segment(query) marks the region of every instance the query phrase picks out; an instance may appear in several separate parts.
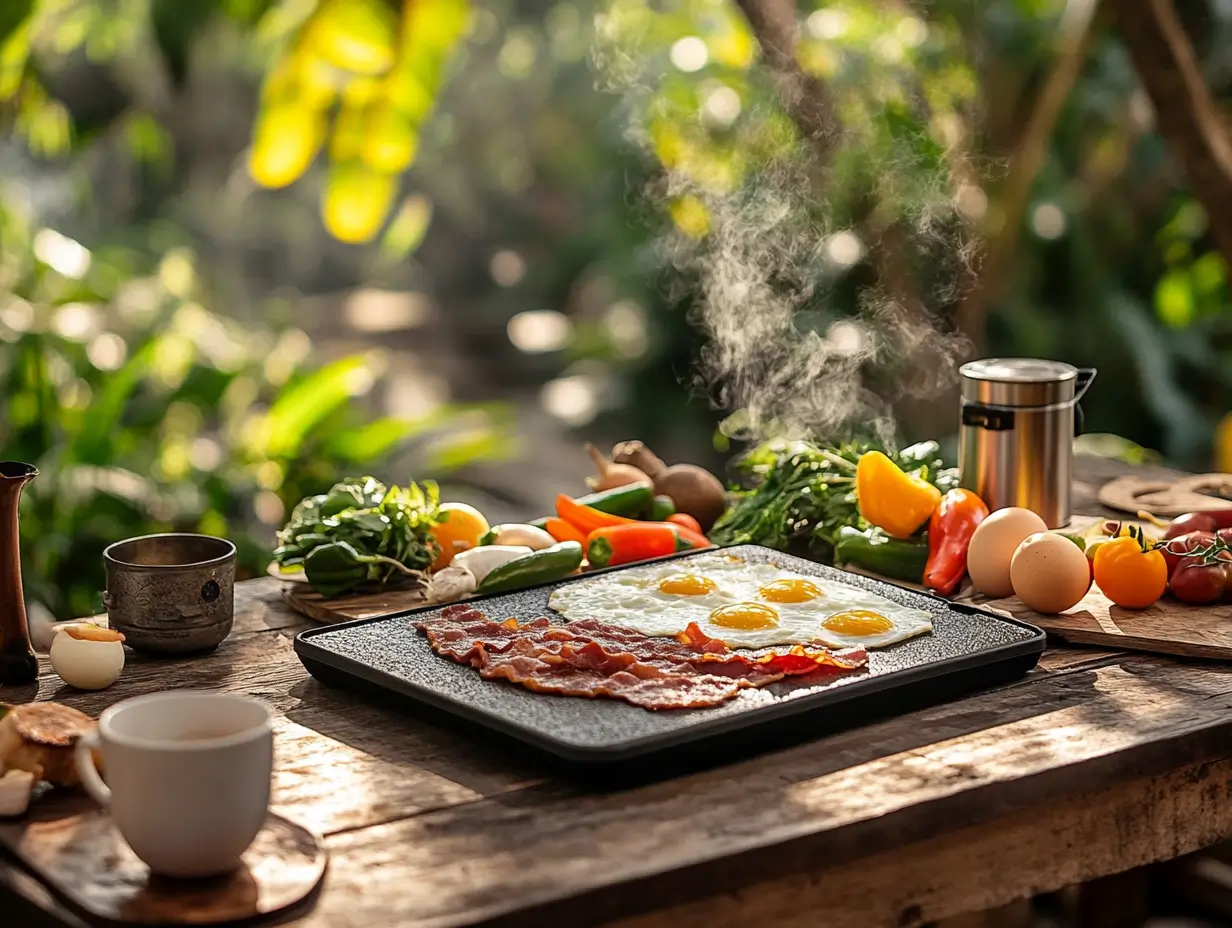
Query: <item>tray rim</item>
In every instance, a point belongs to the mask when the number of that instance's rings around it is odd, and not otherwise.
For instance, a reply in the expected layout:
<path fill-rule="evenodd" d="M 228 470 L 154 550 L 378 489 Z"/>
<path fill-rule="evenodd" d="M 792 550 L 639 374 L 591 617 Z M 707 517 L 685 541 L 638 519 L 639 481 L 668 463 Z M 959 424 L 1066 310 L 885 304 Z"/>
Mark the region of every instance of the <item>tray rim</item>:
<path fill-rule="evenodd" d="M 933 600 L 939 606 L 963 616 L 977 615 L 1030 632 L 1028 637 L 967 654 L 958 655 L 862 679 L 840 686 L 699 722 L 682 731 L 652 734 L 598 745 L 577 743 L 545 734 L 540 730 L 458 701 L 335 652 L 310 639 L 329 633 L 437 610 L 452 604 L 427 604 L 405 610 L 307 629 L 296 634 L 292 647 L 311 674 L 310 660 L 368 683 L 437 708 L 575 762 L 611 762 L 627 760 L 668 747 L 677 747 L 756 724 L 749 720 L 776 721 L 805 712 L 964 671 L 972 671 L 1042 653 L 1046 646 L 1046 632 L 1028 622 L 968 603 L 956 603 L 929 591 L 918 590 L 882 578 L 864 577 L 872 582 Z M 686 551 L 631 564 L 602 569 L 513 591 L 492 593 L 459 601 L 468 604 L 481 603 L 507 595 L 586 580 L 596 575 L 698 556 L 718 550 L 733 552 L 754 549 L 832 570 L 843 569 L 756 544 L 743 544 L 723 548 Z"/>

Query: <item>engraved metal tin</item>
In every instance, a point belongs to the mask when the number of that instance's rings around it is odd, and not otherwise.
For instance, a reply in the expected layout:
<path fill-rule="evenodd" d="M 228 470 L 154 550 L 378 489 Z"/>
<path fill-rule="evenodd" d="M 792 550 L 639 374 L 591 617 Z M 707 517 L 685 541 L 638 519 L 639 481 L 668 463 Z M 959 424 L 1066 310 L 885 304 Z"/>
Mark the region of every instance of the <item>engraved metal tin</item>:
<path fill-rule="evenodd" d="M 228 636 L 233 625 L 236 548 L 232 542 L 209 536 L 186 533 L 165 533 L 138 537 L 114 543 L 103 552 L 108 582 L 104 600 L 111 626 L 125 635 L 127 643 L 136 650 L 160 654 L 186 654 L 212 649 Z"/>

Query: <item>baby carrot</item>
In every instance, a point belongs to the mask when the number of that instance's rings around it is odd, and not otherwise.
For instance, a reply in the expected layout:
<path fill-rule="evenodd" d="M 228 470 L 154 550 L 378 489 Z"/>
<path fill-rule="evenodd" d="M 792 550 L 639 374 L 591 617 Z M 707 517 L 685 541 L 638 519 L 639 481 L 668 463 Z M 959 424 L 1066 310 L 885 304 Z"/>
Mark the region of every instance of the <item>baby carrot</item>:
<path fill-rule="evenodd" d="M 550 517 L 545 520 L 544 529 L 558 542 L 568 541 L 572 540 L 584 544 L 587 536 L 564 519 L 557 517 Z"/>

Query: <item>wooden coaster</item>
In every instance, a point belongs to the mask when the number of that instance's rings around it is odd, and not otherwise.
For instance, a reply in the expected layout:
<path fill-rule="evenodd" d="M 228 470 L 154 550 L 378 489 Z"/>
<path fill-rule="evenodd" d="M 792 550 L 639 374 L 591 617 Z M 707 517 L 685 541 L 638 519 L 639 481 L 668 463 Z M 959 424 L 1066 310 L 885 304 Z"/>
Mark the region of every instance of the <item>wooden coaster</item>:
<path fill-rule="evenodd" d="M 271 915 L 301 902 L 315 890 L 325 872 L 327 853 L 318 838 L 307 830 L 272 813 L 235 872 L 217 877 L 198 879 L 177 879 L 154 876 L 126 845 L 107 814 L 85 802 L 69 802 L 70 807 L 85 810 L 65 813 L 65 804 L 48 795 L 46 804 L 34 803 L 27 819 L 0 822 L 0 843 L 60 899 L 95 921 L 110 925 L 213 925 Z M 52 806 L 62 813 L 53 817 Z"/>

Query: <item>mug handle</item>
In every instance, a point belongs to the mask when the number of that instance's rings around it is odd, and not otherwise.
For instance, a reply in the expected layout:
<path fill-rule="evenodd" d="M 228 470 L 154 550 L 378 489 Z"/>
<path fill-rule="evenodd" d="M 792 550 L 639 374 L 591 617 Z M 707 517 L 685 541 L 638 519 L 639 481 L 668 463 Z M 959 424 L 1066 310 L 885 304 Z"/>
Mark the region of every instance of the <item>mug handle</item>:
<path fill-rule="evenodd" d="M 75 764 L 83 785 L 91 797 L 104 808 L 111 804 L 111 791 L 101 778 L 95 765 L 92 751 L 99 747 L 99 737 L 96 729 L 81 735 L 75 743 Z"/>

